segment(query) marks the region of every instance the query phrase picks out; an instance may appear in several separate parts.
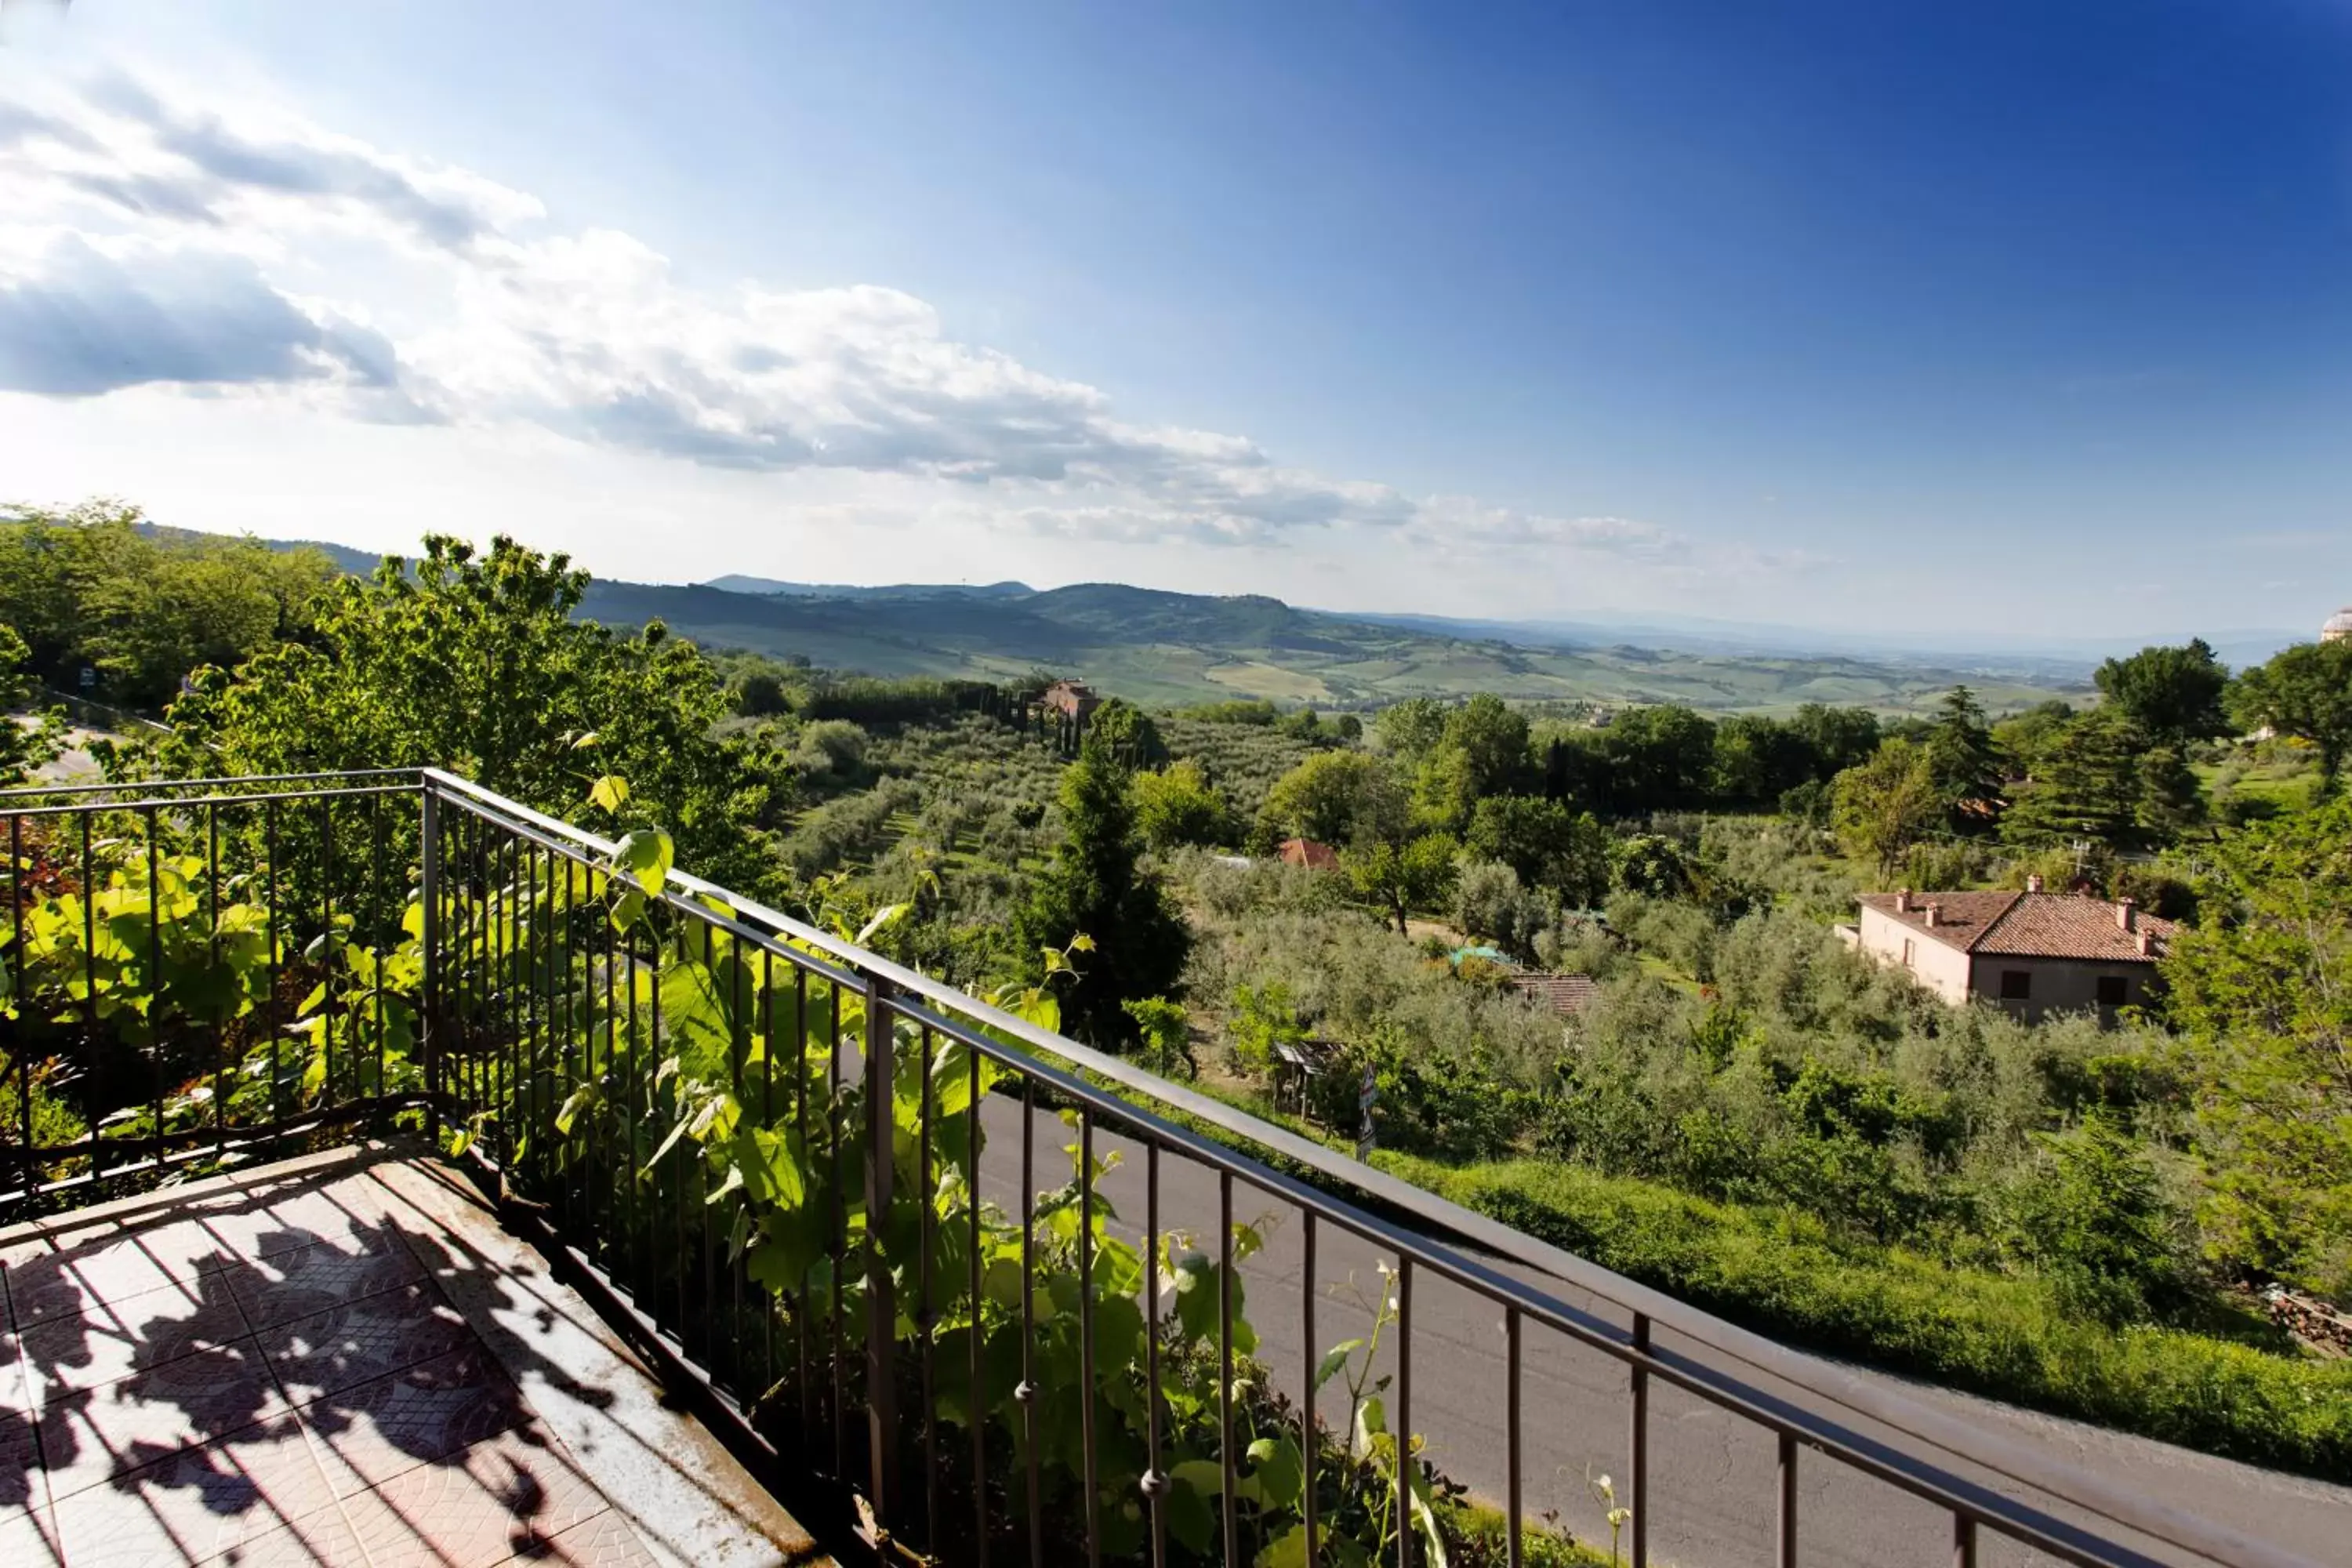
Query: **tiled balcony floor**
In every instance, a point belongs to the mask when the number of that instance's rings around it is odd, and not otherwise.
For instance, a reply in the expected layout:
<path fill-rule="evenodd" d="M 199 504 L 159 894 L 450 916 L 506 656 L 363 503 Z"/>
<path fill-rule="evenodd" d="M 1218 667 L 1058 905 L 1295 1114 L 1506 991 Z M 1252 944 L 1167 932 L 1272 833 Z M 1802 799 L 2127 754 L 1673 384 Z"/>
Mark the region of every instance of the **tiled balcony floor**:
<path fill-rule="evenodd" d="M 671 1410 L 635 1359 L 528 1247 L 496 1226 L 469 1188 L 441 1165 L 376 1149 L 338 1152 L 0 1233 L 7 1334 L 0 1343 L 0 1563 L 9 1568 L 223 1563 L 478 1568 L 520 1559 L 580 1564 L 750 1568 L 816 1560 L 809 1540 L 698 1426 Z"/>

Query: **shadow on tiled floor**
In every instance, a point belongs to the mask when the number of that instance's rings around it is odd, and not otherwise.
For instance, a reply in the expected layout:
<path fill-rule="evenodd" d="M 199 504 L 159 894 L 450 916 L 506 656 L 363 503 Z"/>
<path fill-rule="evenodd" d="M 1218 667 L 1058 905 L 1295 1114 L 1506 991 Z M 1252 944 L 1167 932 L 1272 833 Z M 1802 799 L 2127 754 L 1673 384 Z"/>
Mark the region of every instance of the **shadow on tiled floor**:
<path fill-rule="evenodd" d="M 586 1384 L 501 1321 L 551 1321 L 547 1287 L 512 1249 L 501 1259 L 454 1220 L 418 1166 L 401 1166 L 407 1186 L 348 1162 L 175 1204 L 163 1202 L 79 1226 L 58 1223 L 0 1251 L 8 1333 L 0 1343 L 0 1563 L 21 1565 L 354 1563 L 477 1568 L 522 1558 L 578 1564 L 654 1564 L 679 1555 L 649 1544 L 516 1380 L 562 1402 L 574 1440 L 603 1441 L 594 1424 L 630 1372 Z"/>

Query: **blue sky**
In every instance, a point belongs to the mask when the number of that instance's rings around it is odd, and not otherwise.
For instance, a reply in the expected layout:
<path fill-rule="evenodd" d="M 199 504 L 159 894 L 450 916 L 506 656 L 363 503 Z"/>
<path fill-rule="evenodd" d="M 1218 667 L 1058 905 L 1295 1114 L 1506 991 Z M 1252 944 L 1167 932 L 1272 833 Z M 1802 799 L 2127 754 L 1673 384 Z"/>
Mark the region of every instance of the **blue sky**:
<path fill-rule="evenodd" d="M 2352 6 L 2317 4 L 1504 6 L 294 5 L 82 1 L 61 26 L 16 26 L 0 60 L 0 178 L 38 197 L 0 211 L 0 493 L 44 501 L 121 493 L 171 521 L 398 547 L 420 526 L 514 531 L 622 576 L 1118 579 L 1353 607 L 1580 618 L 1675 613 L 1884 632 L 2150 636 L 2315 623 L 2352 590 Z"/>

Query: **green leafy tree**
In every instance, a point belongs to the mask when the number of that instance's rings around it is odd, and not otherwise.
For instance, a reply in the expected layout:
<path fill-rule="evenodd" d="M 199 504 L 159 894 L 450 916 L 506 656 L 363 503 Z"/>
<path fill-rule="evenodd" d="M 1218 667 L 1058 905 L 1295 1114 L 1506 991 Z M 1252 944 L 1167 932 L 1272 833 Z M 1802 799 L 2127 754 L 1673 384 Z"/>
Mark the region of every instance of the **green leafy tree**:
<path fill-rule="evenodd" d="M 2182 1033 L 2183 1075 L 2196 1096 L 2195 1146 L 2205 1171 L 2204 1226 L 2210 1250 L 2225 1265 L 2270 1272 L 2339 1298 L 2352 1290 L 2352 802 L 2339 800 L 2229 836 L 2217 847 L 2200 891 L 2199 923 L 2179 934 L 2159 963 L 2170 1018 Z"/>
<path fill-rule="evenodd" d="M 543 556 L 502 537 L 481 557 L 466 542 L 433 536 L 411 575 L 390 562 L 371 580 L 345 579 L 329 598 L 308 641 L 276 645 L 232 669 L 207 668 L 170 710 L 176 733 L 116 763 L 166 776 L 426 765 L 442 765 L 545 812 L 570 813 L 596 778 L 625 776 L 638 809 L 670 826 L 681 859 L 700 873 L 740 888 L 760 885 L 768 868 L 748 829 L 768 797 L 771 760 L 751 742 L 715 735 L 729 709 L 724 686 L 698 651 L 654 623 L 634 637 L 573 617 L 589 579 L 561 555 Z"/>
<path fill-rule="evenodd" d="M 1231 810 L 1197 760 L 1184 757 L 1160 771 L 1138 773 L 1133 782 L 1139 831 L 1147 844 L 1157 850 L 1186 846 L 1213 846 L 1231 841 L 1234 832 Z"/>
<path fill-rule="evenodd" d="M 0 786 L 21 783 L 29 773 L 53 760 L 63 748 L 64 724 L 56 715 L 18 717 L 17 710 L 34 697 L 36 687 L 20 668 L 27 658 L 26 647 L 9 626 L 0 623 Z"/>
<path fill-rule="evenodd" d="M 316 549 L 274 550 L 255 540 L 151 531 L 136 508 L 99 500 L 61 512 L 20 509 L 0 525 L 0 616 L 25 637 L 32 668 L 46 680 L 78 689 L 82 668 L 97 672 L 100 695 L 110 701 L 152 710 L 168 703 L 189 671 L 204 665 L 231 665 L 278 641 L 304 635 L 336 572 L 331 561 Z"/>
<path fill-rule="evenodd" d="M 1957 826 L 1972 826 L 1984 819 L 1986 808 L 1998 800 L 2001 784 L 2001 770 L 1987 717 L 1970 689 L 1964 685 L 1954 687 L 1943 699 L 1924 742 L 1939 794 L 1943 796 Z"/>
<path fill-rule="evenodd" d="M 2284 649 L 2265 664 L 2244 669 L 2232 689 L 2231 705 L 2239 722 L 2250 729 L 2265 726 L 2311 743 L 2317 752 L 2324 788 L 2332 792 L 2339 781 L 2347 751 L 2352 749 L 2352 639 L 2300 645 Z"/>
<path fill-rule="evenodd" d="M 2112 1322 L 2142 1321 L 2180 1303 L 2188 1295 L 2189 1250 L 2184 1216 L 2170 1203 L 2145 1151 L 2106 1113 L 2095 1111 L 2079 1126 L 2063 1132 L 2036 1134 L 2039 1158 L 2011 1198 L 2010 1250 L 2032 1263 L 2053 1282 L 2064 1304 Z"/>
<path fill-rule="evenodd" d="M 1167 748 L 1155 721 L 1145 711 L 1122 699 L 1112 698 L 1102 703 L 1087 721 L 1087 734 L 1101 740 L 1118 761 L 1132 768 L 1156 767 L 1168 761 Z"/>
<path fill-rule="evenodd" d="M 1338 845 L 1396 839 L 1405 835 L 1408 804 L 1391 769 L 1382 759 L 1359 751 L 1330 751 L 1309 755 L 1274 784 L 1266 798 L 1265 816 L 1277 833 Z"/>
<path fill-rule="evenodd" d="M 1403 842 L 1381 837 L 1360 844 L 1343 854 L 1342 866 L 1359 894 L 1381 906 L 1393 921 L 1399 935 L 1408 934 L 1408 917 L 1412 910 L 1433 908 L 1444 902 L 1455 876 L 1455 845 L 1442 834 L 1426 834 Z"/>
<path fill-rule="evenodd" d="M 1592 906 L 1606 897 L 1610 880 L 1608 834 L 1590 814 L 1574 812 L 1559 801 L 1524 795 L 1497 795 L 1478 802 L 1465 845 L 1476 858 L 1508 865 L 1526 887 L 1556 889 L 1570 903 Z"/>
<path fill-rule="evenodd" d="M 1511 867 L 1498 862 L 1475 862 L 1460 869 L 1454 890 L 1454 918 L 1460 929 L 1473 938 L 1492 942 L 1516 961 L 1533 961 L 1537 936 L 1550 925 L 1550 907 L 1541 896 L 1522 883 Z"/>
<path fill-rule="evenodd" d="M 1716 757 L 1715 723 L 1688 708 L 1671 704 L 1632 709 L 1617 715 L 1595 737 L 1603 765 L 1588 787 L 1594 808 L 1622 814 L 1633 814 L 1698 803 L 1706 798 L 1713 778 Z"/>
<path fill-rule="evenodd" d="M 2183 646 L 2150 646 L 2127 658 L 2106 659 L 2095 673 L 2095 680 L 2105 700 L 2152 737 L 2172 744 L 2225 735 L 2231 727 L 2223 706 L 2231 673 L 2202 639 L 2194 639 Z"/>
<path fill-rule="evenodd" d="M 1381 709 L 1374 720 L 1373 732 L 1382 751 L 1409 763 L 1416 763 L 1435 747 L 1444 737 L 1447 718 L 1445 706 L 1433 698 L 1422 697 L 1406 700 Z"/>
<path fill-rule="evenodd" d="M 1874 863 L 1883 881 L 1895 877 L 1908 852 L 1945 820 L 1946 804 L 1937 783 L 1932 759 L 1923 746 L 1906 740 L 1893 739 L 1885 742 L 1868 761 L 1838 774 L 1832 784 L 1833 819 L 1836 830 L 1850 852 Z"/>
<path fill-rule="evenodd" d="M 1534 783 L 1529 727 L 1526 717 L 1491 694 L 1480 693 L 1447 715 L 1442 737 L 1423 761 L 1416 784 L 1417 805 L 1427 822 L 1457 833 L 1465 828 L 1478 801 L 1491 795 L 1520 792 Z"/>
<path fill-rule="evenodd" d="M 2029 847 L 2084 838 L 2117 846 L 2137 838 L 2145 787 L 2140 770 L 2139 740 L 2127 721 L 2116 712 L 2098 710 L 2071 720 L 2050 735 L 2032 760 L 2030 774 L 2003 818 L 2001 831 L 2008 840 Z"/>
<path fill-rule="evenodd" d="M 1173 995 L 1179 988 L 1191 942 L 1189 930 L 1160 880 L 1139 866 L 1140 843 L 1130 777 L 1099 737 L 1089 736 L 1064 773 L 1059 795 L 1066 829 L 1052 865 L 1039 876 L 1015 923 L 1024 951 L 1066 950 L 1076 937 L 1089 939 L 1092 946 L 1061 1003 L 1065 1026 L 1083 1041 L 1113 1048 L 1133 1040 L 1137 1026 L 1123 1004 L 1139 998 Z"/>
<path fill-rule="evenodd" d="M 1717 795 L 1751 805 L 1777 801 L 1783 794 L 1814 779 L 1818 754 L 1799 730 L 1789 722 L 1761 715 L 1736 715 L 1715 725 L 1711 787 Z"/>
<path fill-rule="evenodd" d="M 1790 728 L 1808 744 L 1815 755 L 1816 776 L 1825 780 L 1872 757 L 1883 738 L 1879 717 L 1869 709 L 1808 703 L 1801 706 L 1790 721 Z"/>

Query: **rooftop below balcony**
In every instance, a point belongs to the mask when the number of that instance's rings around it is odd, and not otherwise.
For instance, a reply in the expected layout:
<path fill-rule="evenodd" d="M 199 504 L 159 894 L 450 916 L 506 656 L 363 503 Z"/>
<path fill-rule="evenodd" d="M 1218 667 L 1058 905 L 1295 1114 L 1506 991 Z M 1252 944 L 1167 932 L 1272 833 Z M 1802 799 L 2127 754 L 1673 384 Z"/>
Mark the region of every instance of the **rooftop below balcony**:
<path fill-rule="evenodd" d="M 604 1567 L 683 1563 L 735 1568 L 824 1562 L 813 1542 L 708 1432 L 667 1398 L 645 1365 L 534 1249 L 500 1227 L 475 1188 L 445 1162 L 373 1143 L 172 1188 L 0 1232 L 8 1333 L 0 1360 L 0 1560 L 16 1568 L 108 1563 L 360 1564 L 476 1568 L 521 1560 Z"/>

